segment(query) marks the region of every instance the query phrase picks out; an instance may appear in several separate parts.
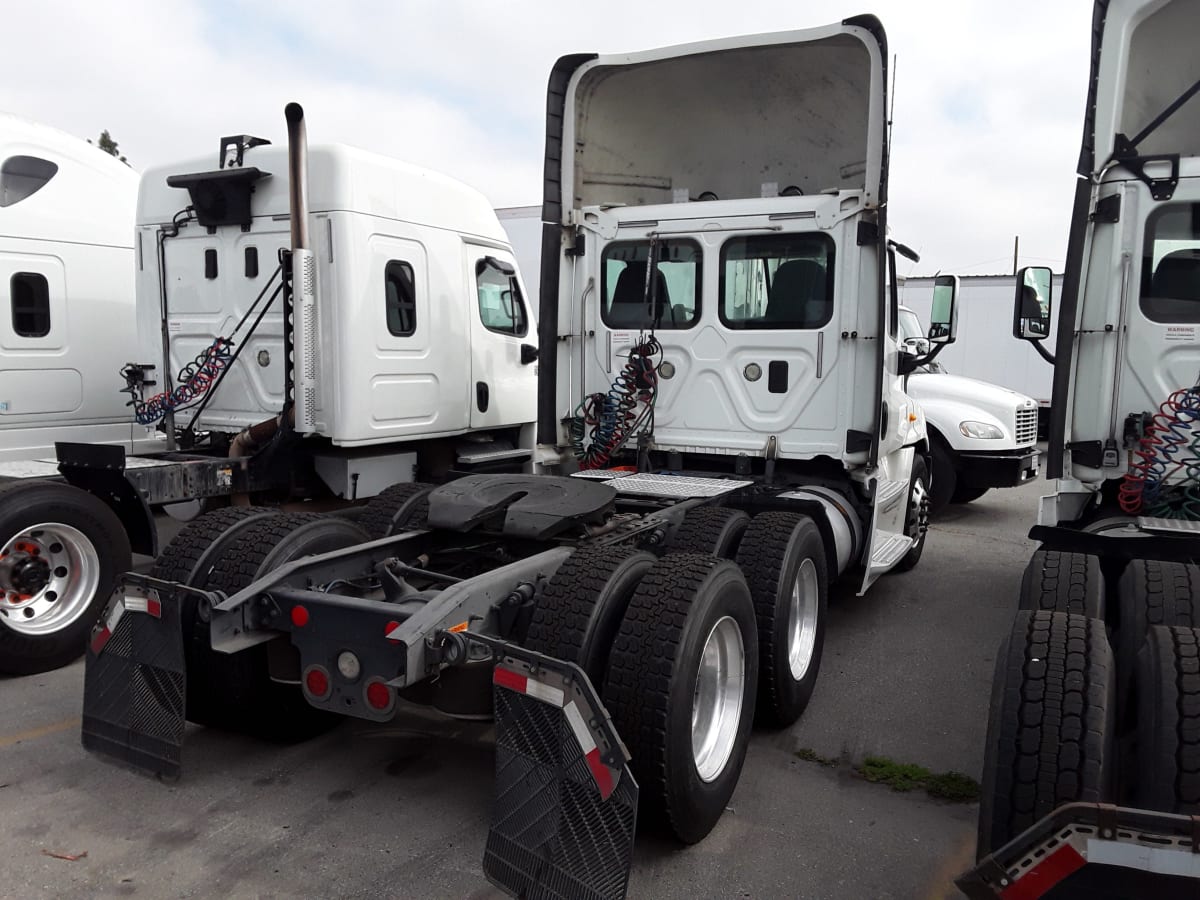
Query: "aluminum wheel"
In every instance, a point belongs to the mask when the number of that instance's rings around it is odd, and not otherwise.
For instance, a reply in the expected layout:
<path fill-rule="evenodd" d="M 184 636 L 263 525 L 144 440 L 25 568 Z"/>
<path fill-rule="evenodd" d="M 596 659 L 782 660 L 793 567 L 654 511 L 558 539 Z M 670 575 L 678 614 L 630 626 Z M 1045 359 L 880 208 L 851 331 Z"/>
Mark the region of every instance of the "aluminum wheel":
<path fill-rule="evenodd" d="M 802 562 L 792 587 L 788 627 L 788 662 L 793 679 L 799 681 L 803 679 L 811 663 L 815 649 L 819 611 L 819 597 L 818 574 L 814 562 L 807 557 Z"/>
<path fill-rule="evenodd" d="M 746 663 L 742 636 L 736 620 L 725 615 L 715 623 L 706 640 L 700 661 L 693 702 L 692 723 L 692 750 L 697 772 L 703 782 L 712 782 L 721 774 L 732 755 L 742 711 Z"/>
<path fill-rule="evenodd" d="M 59 523 L 41 523 L 27 528 L 7 542 L 0 551 L 0 615 L 7 626 L 19 633 L 32 636 L 52 634 L 67 627 L 84 614 L 96 594 L 100 577 L 100 558 L 91 541 L 79 529 Z"/>

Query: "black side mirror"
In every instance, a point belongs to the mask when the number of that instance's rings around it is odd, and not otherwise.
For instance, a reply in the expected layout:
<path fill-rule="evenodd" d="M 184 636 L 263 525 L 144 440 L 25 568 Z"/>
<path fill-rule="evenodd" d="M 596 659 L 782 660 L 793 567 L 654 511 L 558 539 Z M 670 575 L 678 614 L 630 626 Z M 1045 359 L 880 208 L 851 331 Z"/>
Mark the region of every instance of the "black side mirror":
<path fill-rule="evenodd" d="M 1051 324 L 1052 296 L 1052 270 L 1047 267 L 1026 267 L 1019 270 L 1016 277 L 1013 334 L 1016 338 L 1033 342 L 1043 341 L 1049 336 Z"/>
<path fill-rule="evenodd" d="M 949 275 L 935 276 L 928 339 L 931 345 L 943 345 L 952 343 L 956 340 L 957 317 L 957 295 L 959 284 L 959 277 Z"/>

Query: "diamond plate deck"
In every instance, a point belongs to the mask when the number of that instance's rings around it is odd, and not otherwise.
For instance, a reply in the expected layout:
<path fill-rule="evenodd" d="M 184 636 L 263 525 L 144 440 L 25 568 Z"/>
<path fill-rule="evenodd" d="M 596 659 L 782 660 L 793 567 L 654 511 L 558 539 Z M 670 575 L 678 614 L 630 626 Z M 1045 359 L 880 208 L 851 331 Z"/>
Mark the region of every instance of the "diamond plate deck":
<path fill-rule="evenodd" d="M 751 486 L 753 482 L 738 480 L 687 476 L 661 475 L 646 473 L 634 473 L 621 478 L 613 484 L 619 494 L 651 496 L 673 498 L 690 498 L 713 497 Z"/>
<path fill-rule="evenodd" d="M 1166 533 L 1176 533 L 1195 534 L 1200 533 L 1200 521 L 1151 517 L 1138 517 L 1137 522 L 1138 527 L 1146 531 Z"/>

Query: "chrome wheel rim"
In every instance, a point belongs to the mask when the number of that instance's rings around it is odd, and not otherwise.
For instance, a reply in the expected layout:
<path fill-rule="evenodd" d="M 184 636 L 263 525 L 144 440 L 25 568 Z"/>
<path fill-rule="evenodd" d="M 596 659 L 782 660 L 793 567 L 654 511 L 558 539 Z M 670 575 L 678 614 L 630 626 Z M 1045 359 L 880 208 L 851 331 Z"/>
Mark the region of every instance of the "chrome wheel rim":
<path fill-rule="evenodd" d="M 918 478 L 913 481 L 910 501 L 911 505 L 909 520 L 909 535 L 914 541 L 914 545 L 920 544 L 923 540 L 928 529 L 929 507 L 929 494 L 926 486 L 922 479 Z"/>
<path fill-rule="evenodd" d="M 802 562 L 792 586 L 788 624 L 788 662 L 793 680 L 800 681 L 806 675 L 814 654 L 819 614 L 819 595 L 816 566 L 809 557 Z"/>
<path fill-rule="evenodd" d="M 79 529 L 59 523 L 42 523 L 27 528 L 9 540 L 0 551 L 0 620 L 14 631 L 29 636 L 43 636 L 62 630 L 80 618 L 88 608 L 98 589 L 100 576 L 100 557 L 91 541 Z"/>
<path fill-rule="evenodd" d="M 701 781 L 712 782 L 722 773 L 732 755 L 741 718 L 746 665 L 743 640 L 737 623 L 731 616 L 724 616 L 716 622 L 706 639 L 700 660 L 693 701 L 692 724 L 692 746 L 694 763 Z"/>

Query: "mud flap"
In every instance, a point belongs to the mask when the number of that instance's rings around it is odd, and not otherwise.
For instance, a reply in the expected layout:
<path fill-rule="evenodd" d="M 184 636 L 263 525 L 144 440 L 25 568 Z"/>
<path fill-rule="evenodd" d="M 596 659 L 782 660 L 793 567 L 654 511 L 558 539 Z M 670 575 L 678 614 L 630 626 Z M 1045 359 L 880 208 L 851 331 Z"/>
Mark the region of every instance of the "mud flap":
<path fill-rule="evenodd" d="M 617 900 L 626 896 L 636 822 L 638 787 L 628 768 L 628 756 L 593 686 L 579 667 L 513 647 L 500 654 L 493 676 L 496 730 L 496 776 L 493 815 L 483 862 L 484 872 L 491 882 L 517 898 Z"/>
<path fill-rule="evenodd" d="M 180 774 L 184 724 L 185 667 L 179 603 L 172 590 L 156 590 L 147 583 L 155 580 L 137 576 L 123 576 L 101 618 L 92 631 L 86 655 L 82 740 L 84 748 L 157 776 L 175 778 Z"/>

